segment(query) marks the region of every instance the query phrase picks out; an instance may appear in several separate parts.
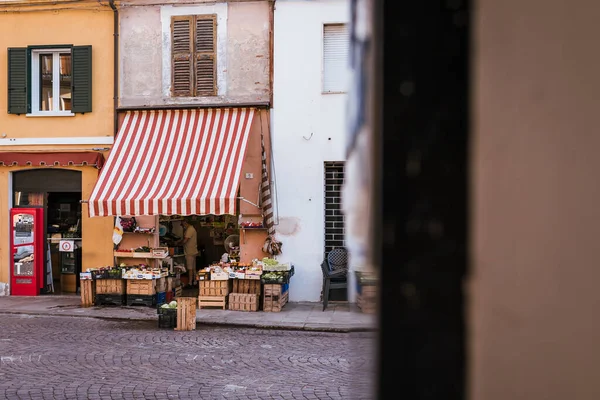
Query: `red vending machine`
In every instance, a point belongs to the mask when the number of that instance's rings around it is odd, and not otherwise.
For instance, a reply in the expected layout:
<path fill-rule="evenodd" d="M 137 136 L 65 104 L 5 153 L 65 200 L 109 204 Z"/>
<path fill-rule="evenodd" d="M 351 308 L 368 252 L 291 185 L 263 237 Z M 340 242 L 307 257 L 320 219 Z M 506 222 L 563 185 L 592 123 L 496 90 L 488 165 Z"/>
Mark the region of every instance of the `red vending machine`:
<path fill-rule="evenodd" d="M 14 208 L 10 210 L 11 230 L 11 247 L 13 256 L 11 258 L 11 294 L 18 296 L 36 296 L 40 294 L 40 289 L 44 287 L 44 253 L 45 245 L 44 241 L 43 208 Z"/>

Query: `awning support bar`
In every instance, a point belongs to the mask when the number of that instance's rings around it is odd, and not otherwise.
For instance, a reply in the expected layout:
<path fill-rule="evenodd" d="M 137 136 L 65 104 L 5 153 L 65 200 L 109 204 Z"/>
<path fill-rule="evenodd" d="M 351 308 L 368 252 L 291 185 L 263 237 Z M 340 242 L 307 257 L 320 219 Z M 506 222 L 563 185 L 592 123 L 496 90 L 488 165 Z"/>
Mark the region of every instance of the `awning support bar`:
<path fill-rule="evenodd" d="M 252 202 L 248 200 L 243 197 L 239 197 L 237 198 L 248 203 L 258 208 L 260 208 L 260 206 L 259 205 Z"/>

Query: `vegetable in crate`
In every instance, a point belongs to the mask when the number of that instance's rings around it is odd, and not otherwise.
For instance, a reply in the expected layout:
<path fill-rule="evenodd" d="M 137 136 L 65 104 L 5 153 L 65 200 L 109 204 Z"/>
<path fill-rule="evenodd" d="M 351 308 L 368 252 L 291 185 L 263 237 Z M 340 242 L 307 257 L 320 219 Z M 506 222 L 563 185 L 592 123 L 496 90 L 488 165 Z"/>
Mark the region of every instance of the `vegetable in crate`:
<path fill-rule="evenodd" d="M 278 265 L 279 263 L 277 260 L 269 258 L 270 257 L 265 257 L 262 259 L 262 263 L 265 265 L 270 266 Z"/>
<path fill-rule="evenodd" d="M 161 308 L 166 308 L 173 309 L 177 307 L 177 301 L 173 300 L 173 301 L 161 305 Z"/>

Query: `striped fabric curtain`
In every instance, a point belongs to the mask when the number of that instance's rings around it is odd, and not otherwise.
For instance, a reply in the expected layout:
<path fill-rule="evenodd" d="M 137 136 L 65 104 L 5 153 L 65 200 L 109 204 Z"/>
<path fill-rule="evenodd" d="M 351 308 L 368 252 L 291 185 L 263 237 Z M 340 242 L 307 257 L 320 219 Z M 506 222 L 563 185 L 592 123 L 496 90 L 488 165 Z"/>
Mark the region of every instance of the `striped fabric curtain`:
<path fill-rule="evenodd" d="M 43 206 L 44 204 L 44 193 L 28 193 L 28 199 L 29 205 L 36 206 Z"/>
<path fill-rule="evenodd" d="M 274 217 L 270 185 L 267 167 L 266 157 L 263 136 L 261 131 L 262 164 L 262 170 L 261 193 L 261 202 L 265 225 L 268 231 L 268 236 L 273 236 L 275 232 L 274 221 Z"/>

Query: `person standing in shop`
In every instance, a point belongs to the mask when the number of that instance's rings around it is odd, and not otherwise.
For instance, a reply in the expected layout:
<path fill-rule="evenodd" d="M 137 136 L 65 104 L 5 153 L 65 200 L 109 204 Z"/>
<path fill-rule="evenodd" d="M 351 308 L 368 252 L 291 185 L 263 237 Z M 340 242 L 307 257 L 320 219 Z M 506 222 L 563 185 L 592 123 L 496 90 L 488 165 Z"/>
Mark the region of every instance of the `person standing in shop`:
<path fill-rule="evenodd" d="M 193 225 L 191 225 L 191 220 L 187 217 L 183 219 L 182 225 L 184 233 L 183 238 L 180 242 L 183 246 L 185 258 L 185 264 L 188 275 L 188 285 L 193 286 L 197 284 L 196 271 L 196 258 L 198 254 L 197 241 L 197 232 Z"/>

